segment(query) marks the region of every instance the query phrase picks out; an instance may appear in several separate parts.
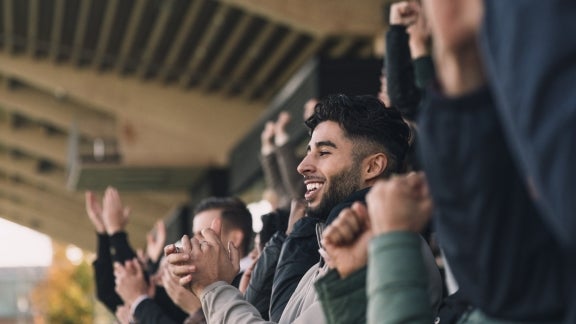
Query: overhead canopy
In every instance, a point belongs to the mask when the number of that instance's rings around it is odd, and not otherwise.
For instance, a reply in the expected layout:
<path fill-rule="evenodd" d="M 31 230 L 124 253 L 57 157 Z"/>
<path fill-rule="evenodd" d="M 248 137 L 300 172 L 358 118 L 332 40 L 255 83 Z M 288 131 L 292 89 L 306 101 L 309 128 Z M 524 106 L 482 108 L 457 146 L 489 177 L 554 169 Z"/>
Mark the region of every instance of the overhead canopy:
<path fill-rule="evenodd" d="M 316 0 L 224 0 L 0 0 L 0 216 L 85 248 L 93 248 L 93 229 L 84 212 L 82 188 L 90 188 L 90 183 L 70 183 L 69 174 L 75 165 L 78 177 L 94 175 L 90 163 L 82 159 L 82 153 L 96 153 L 98 146 L 117 157 L 110 172 L 98 173 L 97 180 L 112 182 L 139 170 L 155 170 L 154 185 L 120 193 L 133 210 L 129 230 L 136 246 L 144 244 L 144 235 L 157 219 L 169 215 L 170 211 L 188 198 L 184 186 L 176 187 L 174 178 L 185 173 L 191 183 L 210 167 L 226 167 L 229 150 L 254 124 L 277 92 L 298 69 L 315 55 L 359 58 L 373 56 L 374 39 L 382 35 L 382 1 Z M 162 182 L 164 172 L 173 180 Z"/>

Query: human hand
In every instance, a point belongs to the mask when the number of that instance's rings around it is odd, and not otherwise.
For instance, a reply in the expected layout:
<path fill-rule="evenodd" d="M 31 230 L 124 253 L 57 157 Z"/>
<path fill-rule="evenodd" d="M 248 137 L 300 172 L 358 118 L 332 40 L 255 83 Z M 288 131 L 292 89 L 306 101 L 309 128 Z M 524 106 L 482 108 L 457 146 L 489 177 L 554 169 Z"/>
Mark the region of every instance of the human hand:
<path fill-rule="evenodd" d="M 156 263 L 159 259 L 162 254 L 166 241 L 166 227 L 162 219 L 156 222 L 156 223 L 152 231 L 147 234 L 147 238 L 146 251 L 148 257 L 152 262 Z"/>
<path fill-rule="evenodd" d="M 179 279 L 175 277 L 168 271 L 163 271 L 161 276 L 162 286 L 165 288 L 166 292 L 173 302 L 189 314 L 195 313 L 201 306 L 200 300 L 190 291 L 178 284 Z"/>
<path fill-rule="evenodd" d="M 132 315 L 130 309 L 130 307 L 126 305 L 121 305 L 116 308 L 115 316 L 119 324 L 128 324 L 132 323 Z"/>
<path fill-rule="evenodd" d="M 417 19 L 417 15 L 418 13 L 416 8 L 417 4 L 413 1 L 400 1 L 392 4 L 390 8 L 390 19 L 389 21 L 390 25 L 398 25 L 409 26 L 413 24 Z"/>
<path fill-rule="evenodd" d="M 428 221 L 432 211 L 432 201 L 424 174 L 421 172 L 412 172 L 404 176 L 395 176 L 387 180 L 381 180 L 374 185 L 366 197 L 367 204 L 373 232 L 376 235 L 393 231 L 403 231 L 420 232 L 424 227 Z"/>
<path fill-rule="evenodd" d="M 275 147 L 274 142 L 275 130 L 275 126 L 274 122 L 270 121 L 268 121 L 265 125 L 264 129 L 261 134 L 261 154 L 264 156 L 271 154 L 274 151 Z"/>
<path fill-rule="evenodd" d="M 124 208 L 121 201 L 120 196 L 117 190 L 112 187 L 108 187 L 105 192 L 103 204 L 102 217 L 106 230 L 106 232 L 110 235 L 124 230 L 128 222 L 128 218 L 130 211 L 128 207 Z"/>
<path fill-rule="evenodd" d="M 407 32 L 410 36 L 409 41 L 410 50 L 412 59 L 415 59 L 423 56 L 430 55 L 428 48 L 428 43 L 431 37 L 431 31 L 427 21 L 426 17 L 420 4 L 416 2 L 413 2 L 413 8 L 415 17 L 416 15 L 416 20 L 407 28 Z"/>
<path fill-rule="evenodd" d="M 336 269 L 343 279 L 367 264 L 368 242 L 372 235 L 367 211 L 365 206 L 361 202 L 356 202 L 349 208 L 343 209 L 338 216 L 323 232 L 322 245 L 328 257 L 326 261 L 329 267 Z"/>
<path fill-rule="evenodd" d="M 447 96 L 452 97 L 460 96 L 481 87 L 486 81 L 483 66 L 478 47 L 478 35 L 483 13 L 483 1 L 479 0 L 423 0 L 423 6 L 431 31 L 433 39 L 434 58 L 439 81 L 443 91 Z"/>
<path fill-rule="evenodd" d="M 86 211 L 95 229 L 98 234 L 104 234 L 106 231 L 104 223 L 102 217 L 102 207 L 98 200 L 97 195 L 90 191 L 85 191 L 85 201 Z"/>
<path fill-rule="evenodd" d="M 125 261 L 124 265 L 118 262 L 114 263 L 115 286 L 115 290 L 122 299 L 126 305 L 131 305 L 139 296 L 146 295 L 150 296 L 148 283 L 146 281 L 142 267 L 137 259 L 135 257 L 134 259 Z"/>
<path fill-rule="evenodd" d="M 222 225 L 221 219 L 217 218 L 212 223 L 210 228 L 206 228 L 201 231 L 202 236 L 204 239 L 200 241 L 195 238 L 189 239 L 186 235 L 182 239 L 182 246 L 181 250 L 169 246 L 165 248 L 169 271 L 175 276 L 179 278 L 179 284 L 189 289 L 198 297 L 200 297 L 205 287 L 216 281 L 224 281 L 230 284 L 239 271 L 239 250 L 232 242 L 228 242 L 227 249 L 221 241 L 220 234 Z"/>
<path fill-rule="evenodd" d="M 253 271 L 258 261 L 259 257 L 258 255 L 258 257 L 254 259 L 250 266 L 244 271 L 240 280 L 238 289 L 239 289 L 241 293 L 245 293 L 248 287 L 251 277 Z"/>
<path fill-rule="evenodd" d="M 291 117 L 289 113 L 283 110 L 279 115 L 277 120 L 275 124 L 275 130 L 274 143 L 276 147 L 280 147 L 287 143 L 289 139 L 289 135 L 286 131 L 286 127 L 290 121 Z"/>

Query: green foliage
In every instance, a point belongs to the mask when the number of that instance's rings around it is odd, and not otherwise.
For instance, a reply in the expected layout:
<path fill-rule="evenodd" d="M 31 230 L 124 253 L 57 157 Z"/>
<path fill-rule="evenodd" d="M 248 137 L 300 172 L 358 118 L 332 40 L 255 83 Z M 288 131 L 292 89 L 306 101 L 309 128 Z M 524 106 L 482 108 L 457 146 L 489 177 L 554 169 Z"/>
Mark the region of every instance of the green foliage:
<path fill-rule="evenodd" d="M 65 249 L 59 246 L 55 246 L 55 253 L 53 263 L 49 270 L 46 278 L 34 291 L 32 295 L 33 306 L 42 314 L 47 323 L 75 324 L 78 323 L 92 323 L 94 315 L 94 289 L 92 269 L 86 260 L 78 265 L 74 265 L 68 261 L 65 255 Z"/>

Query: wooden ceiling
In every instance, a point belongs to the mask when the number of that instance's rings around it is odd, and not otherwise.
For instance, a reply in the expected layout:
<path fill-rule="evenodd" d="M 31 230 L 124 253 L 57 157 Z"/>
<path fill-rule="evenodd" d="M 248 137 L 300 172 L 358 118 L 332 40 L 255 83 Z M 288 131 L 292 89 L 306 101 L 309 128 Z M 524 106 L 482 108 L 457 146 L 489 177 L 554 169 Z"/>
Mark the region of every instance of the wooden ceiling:
<path fill-rule="evenodd" d="M 93 230 L 84 212 L 83 193 L 66 185 L 71 166 L 78 161 L 78 151 L 102 139 L 111 143 L 121 158 L 116 164 L 125 170 L 140 168 L 190 168 L 201 171 L 214 166 L 226 166 L 229 150 L 251 127 L 262 114 L 273 97 L 305 62 L 317 55 L 335 57 L 368 57 L 373 55 L 374 39 L 382 35 L 382 0 L 351 1 L 347 0 L 224 0 L 0 0 L 0 216 L 48 234 L 57 239 L 91 249 L 94 243 Z M 120 193 L 133 211 L 129 230 L 136 246 L 144 244 L 144 235 L 157 219 L 169 215 L 171 210 L 187 199 L 186 190 L 155 186 Z M 77 138 L 77 146 L 71 145 L 71 138 Z"/>

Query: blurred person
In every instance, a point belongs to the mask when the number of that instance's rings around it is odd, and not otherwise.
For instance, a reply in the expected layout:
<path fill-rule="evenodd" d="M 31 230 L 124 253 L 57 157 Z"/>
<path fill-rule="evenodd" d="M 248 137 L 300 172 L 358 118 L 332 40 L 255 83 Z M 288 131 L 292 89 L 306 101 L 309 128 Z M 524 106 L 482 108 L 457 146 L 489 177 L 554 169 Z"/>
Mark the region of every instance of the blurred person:
<path fill-rule="evenodd" d="M 97 258 L 93 264 L 95 276 L 96 292 L 98 298 L 112 313 L 116 313 L 117 308 L 122 305 L 130 307 L 117 292 L 113 264 L 117 263 L 123 265 L 125 261 L 138 260 L 136 253 L 131 246 L 128 240 L 128 235 L 125 229 L 129 220 L 130 209 L 123 206 L 118 191 L 112 187 L 108 187 L 105 192 L 102 204 L 98 202 L 97 196 L 91 192 L 86 192 L 86 209 L 89 217 L 98 232 L 98 249 Z M 175 323 L 180 323 L 186 318 L 187 314 L 177 307 L 166 294 L 164 288 L 153 289 L 154 294 L 145 294 L 152 296 L 154 302 L 166 312 Z M 141 285 L 148 286 L 151 273 L 147 271 L 143 275 L 144 281 Z M 149 243 L 165 244 L 158 238 L 165 237 L 165 234 L 157 232 L 157 242 L 152 239 Z M 156 231 L 163 231 L 166 227 L 156 227 Z M 132 314 L 135 310 L 137 305 L 132 305 Z M 149 252 L 155 249 L 151 246 Z"/>
<path fill-rule="evenodd" d="M 560 95 L 572 86 L 573 67 L 574 42 L 553 42 L 551 38 L 558 37 L 575 24 L 576 5 L 567 1 L 475 1 L 423 1 L 434 39 L 434 56 L 439 84 L 430 90 L 420 119 L 422 151 L 432 196 L 440 217 L 434 218 L 439 240 L 463 296 L 476 308 L 467 315 L 467 322 L 497 323 L 504 321 L 533 322 L 573 322 L 574 304 L 574 236 L 572 175 L 574 118 L 576 112 L 569 96 Z M 545 46 L 552 42 L 561 46 Z"/>

